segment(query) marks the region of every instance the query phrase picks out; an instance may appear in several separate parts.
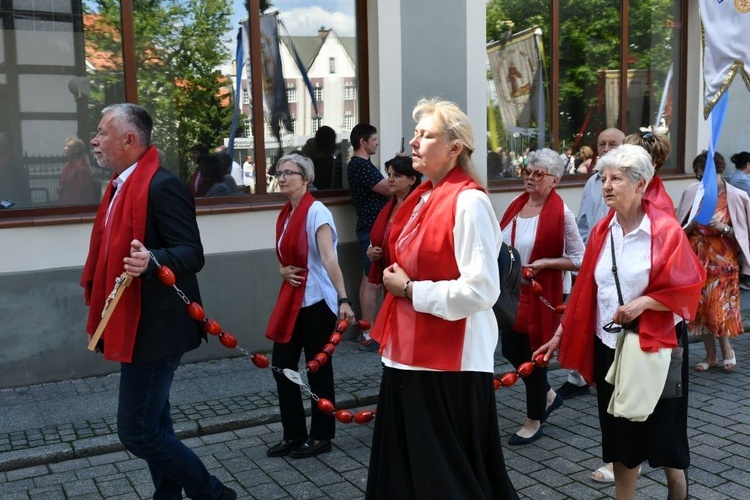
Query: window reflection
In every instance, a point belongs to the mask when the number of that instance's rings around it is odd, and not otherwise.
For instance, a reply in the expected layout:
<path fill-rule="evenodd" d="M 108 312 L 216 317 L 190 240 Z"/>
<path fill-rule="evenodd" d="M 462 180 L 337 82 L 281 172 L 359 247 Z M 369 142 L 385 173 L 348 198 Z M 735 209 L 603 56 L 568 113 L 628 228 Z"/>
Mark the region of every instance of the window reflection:
<path fill-rule="evenodd" d="M 54 2 L 35 2 L 25 1 L 3 2 L 0 11 L 2 26 L 0 33 L 0 139 L 0 199 L 9 201 L 14 208 L 30 208 L 47 206 L 85 204 L 100 199 L 102 184 L 110 175 L 91 162 L 88 143 L 99 117 L 97 112 L 102 106 L 124 99 L 119 7 L 113 7 L 109 19 L 100 11 L 78 0 L 59 0 Z"/>
<path fill-rule="evenodd" d="M 553 88 L 559 98 L 548 107 L 555 109 L 555 129 L 549 131 L 545 143 L 549 146 L 552 136 L 569 173 L 591 173 L 585 162 L 597 159 L 597 134 L 609 127 L 623 128 L 624 133 L 655 129 L 670 136 L 674 144 L 678 135 L 683 133 L 679 119 L 678 94 L 682 52 L 680 31 L 683 2 L 676 0 L 660 0 L 652 2 L 628 2 L 628 58 L 621 62 L 621 1 L 603 0 L 595 2 L 565 1 L 554 4 L 547 0 L 528 0 L 524 2 L 489 0 L 487 4 L 488 67 L 490 107 L 488 111 L 488 178 L 497 180 L 515 177 L 518 169 L 508 167 L 522 162 L 527 148 L 535 148 L 540 136 L 538 126 L 543 121 L 534 119 L 534 98 L 522 99 L 526 92 L 533 92 L 533 78 L 529 77 L 533 60 L 530 34 L 536 25 L 542 29 L 544 46 L 554 49 L 544 54 L 548 60 L 544 74 L 546 92 Z M 553 27 L 559 28 L 559 40 L 553 48 L 547 36 Z M 621 91 L 621 68 L 626 65 L 625 99 Z M 672 165 L 679 155 L 671 155 Z M 558 14 L 551 20 L 552 11 Z"/>

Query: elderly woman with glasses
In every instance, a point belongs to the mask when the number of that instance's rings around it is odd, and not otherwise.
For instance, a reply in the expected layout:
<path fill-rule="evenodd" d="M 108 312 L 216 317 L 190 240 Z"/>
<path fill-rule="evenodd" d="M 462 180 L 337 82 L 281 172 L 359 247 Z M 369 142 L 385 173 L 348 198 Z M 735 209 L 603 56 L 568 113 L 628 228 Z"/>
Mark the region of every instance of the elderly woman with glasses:
<path fill-rule="evenodd" d="M 552 308 L 563 302 L 563 272 L 577 270 L 581 263 L 584 251 L 584 245 L 577 228 L 574 215 L 554 189 L 564 173 L 564 163 L 556 152 L 547 148 L 530 153 L 526 167 L 522 170 L 525 192 L 510 204 L 500 223 L 505 243 L 519 250 L 522 266 L 529 270 L 542 288 L 542 296 L 536 296 L 527 280 L 522 281 L 517 317 L 512 329 L 502 331 L 502 353 L 516 368 L 531 359 L 531 353 L 549 340 L 559 323 L 560 315 Z M 548 384 L 546 367 L 538 367 L 524 380 L 526 391 L 527 415 L 522 428 L 510 437 L 509 445 L 518 445 L 530 443 L 543 436 L 541 425 L 553 411 L 562 405 L 563 400 Z M 541 300 L 546 299 L 551 308 Z"/>
<path fill-rule="evenodd" d="M 290 154 L 279 159 L 275 175 L 279 182 L 279 189 L 288 199 L 277 220 L 276 229 L 276 251 L 280 264 L 279 273 L 283 279 L 278 298 L 267 327 L 266 337 L 273 341 L 272 361 L 275 368 L 297 371 L 300 354 L 304 349 L 306 363 L 321 352 L 336 324 L 338 317 L 353 323 L 354 317 L 347 294 L 336 251 L 337 233 L 331 212 L 311 195 L 308 189 L 314 179 L 314 164 L 309 158 L 296 154 Z M 267 449 L 267 456 L 274 457 L 289 455 L 293 458 L 305 458 L 331 451 L 331 441 L 335 432 L 335 416 L 323 414 L 311 397 L 311 428 L 308 435 L 300 387 L 277 369 L 273 374 L 277 384 L 283 430 L 283 440 Z M 332 364 L 330 359 L 315 372 L 308 372 L 309 385 L 314 394 L 335 403 Z"/>
<path fill-rule="evenodd" d="M 718 337 L 722 353 L 721 368 L 727 372 L 734 370 L 736 363 L 736 356 L 729 339 L 744 332 L 741 315 L 739 286 L 740 282 L 739 273 L 750 274 L 748 231 L 750 220 L 750 199 L 746 193 L 723 180 L 721 175 L 725 168 L 725 160 L 719 153 L 715 153 L 714 160 L 716 169 L 717 201 L 713 217 L 707 225 L 698 224 L 694 219 L 689 221 L 700 183 L 689 186 L 680 199 L 678 214 L 679 220 L 683 223 L 692 248 L 707 271 L 707 279 L 703 289 L 696 319 L 690 325 L 690 334 L 702 336 L 706 350 L 706 357 L 693 367 L 697 372 L 707 371 L 719 363 L 715 341 Z M 699 181 L 703 178 L 708 154 L 704 152 L 693 160 L 693 169 Z"/>
<path fill-rule="evenodd" d="M 544 353 L 547 360 L 559 349 L 560 366 L 578 370 L 588 383 L 596 383 L 604 462 L 613 462 L 617 498 L 634 498 L 639 465 L 647 460 L 651 467 L 664 467 L 670 499 L 687 498 L 687 480 L 684 471 L 690 463 L 687 430 L 687 341 L 684 321 L 694 318 L 706 272 L 693 253 L 684 232 L 675 218 L 654 206 L 642 197 L 655 172 L 651 158 L 642 147 L 632 145 L 623 145 L 607 153 L 599 161 L 606 204 L 613 209 L 592 231 L 581 266 L 560 326 L 550 340 L 533 354 Z M 653 410 L 642 422 L 608 413 L 608 409 L 615 387 L 604 379 L 614 360 L 618 335 L 637 335 L 641 351 L 656 352 L 683 344 L 682 397 L 658 399 L 663 389 L 644 380 L 634 399 L 659 391 L 651 401 L 657 401 Z M 630 325 L 629 333 L 617 325 Z"/>

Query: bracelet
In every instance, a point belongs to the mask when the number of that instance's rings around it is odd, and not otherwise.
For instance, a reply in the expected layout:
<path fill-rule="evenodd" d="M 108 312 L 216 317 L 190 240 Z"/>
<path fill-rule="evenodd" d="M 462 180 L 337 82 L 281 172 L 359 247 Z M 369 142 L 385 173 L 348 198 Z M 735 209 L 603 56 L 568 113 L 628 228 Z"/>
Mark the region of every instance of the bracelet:
<path fill-rule="evenodd" d="M 408 285 L 412 282 L 411 280 L 407 280 L 404 285 L 403 292 L 404 292 L 404 296 L 405 298 L 409 298 L 408 293 Z"/>
<path fill-rule="evenodd" d="M 351 301 L 348 297 L 344 297 L 339 299 L 338 300 L 338 304 L 339 308 L 342 304 L 346 303 L 350 305 L 350 307 L 352 303 Z"/>

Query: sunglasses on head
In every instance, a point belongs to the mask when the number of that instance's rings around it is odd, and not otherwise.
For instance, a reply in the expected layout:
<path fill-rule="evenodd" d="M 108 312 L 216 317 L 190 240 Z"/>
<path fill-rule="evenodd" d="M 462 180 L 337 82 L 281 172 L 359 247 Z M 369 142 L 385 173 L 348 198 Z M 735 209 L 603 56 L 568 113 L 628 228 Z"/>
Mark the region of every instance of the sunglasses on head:
<path fill-rule="evenodd" d="M 640 134 L 641 138 L 648 141 L 652 141 L 655 140 L 655 137 L 653 133 L 651 132 L 641 132 Z"/>

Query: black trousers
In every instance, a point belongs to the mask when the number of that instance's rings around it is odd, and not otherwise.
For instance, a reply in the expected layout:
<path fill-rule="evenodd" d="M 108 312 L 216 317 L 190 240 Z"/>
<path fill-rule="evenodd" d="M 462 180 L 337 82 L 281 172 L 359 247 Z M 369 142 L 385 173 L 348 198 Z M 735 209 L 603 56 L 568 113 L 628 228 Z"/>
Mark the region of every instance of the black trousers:
<path fill-rule="evenodd" d="M 312 360 L 328 341 L 335 328 L 336 317 L 323 300 L 317 303 L 300 309 L 291 339 L 287 344 L 274 343 L 272 357 L 272 365 L 282 369 L 287 368 L 297 371 L 300 355 L 304 349 L 305 362 Z M 280 405 L 280 410 L 285 440 L 307 439 L 308 435 L 300 386 L 290 381 L 281 373 L 274 371 L 273 374 L 276 381 Z M 318 397 L 328 399 L 335 405 L 333 370 L 333 361 L 330 357 L 328 362 L 321 366 L 316 373 L 307 372 L 308 386 Z M 309 436 L 317 440 L 331 440 L 335 434 L 335 418 L 331 415 L 325 415 L 318 409 L 317 404 L 311 397 L 311 427 Z"/>
<path fill-rule="evenodd" d="M 522 379 L 525 385 L 526 391 L 527 417 L 534 420 L 542 420 L 545 414 L 547 393 L 550 388 L 547 378 L 547 367 L 535 367 L 532 373 L 527 377 Z M 503 330 L 501 336 L 501 346 L 503 355 L 516 369 L 523 363 L 531 360 L 532 353 L 528 334 L 510 330 Z"/>

